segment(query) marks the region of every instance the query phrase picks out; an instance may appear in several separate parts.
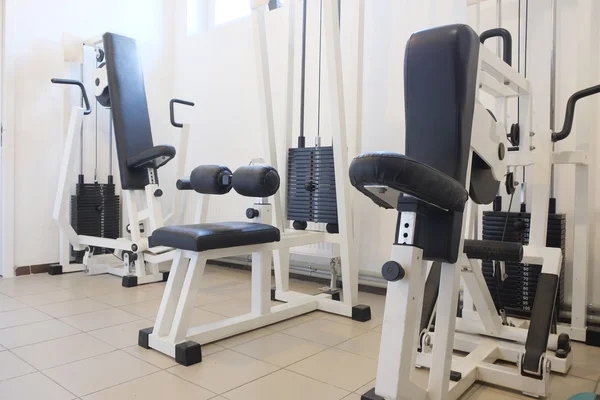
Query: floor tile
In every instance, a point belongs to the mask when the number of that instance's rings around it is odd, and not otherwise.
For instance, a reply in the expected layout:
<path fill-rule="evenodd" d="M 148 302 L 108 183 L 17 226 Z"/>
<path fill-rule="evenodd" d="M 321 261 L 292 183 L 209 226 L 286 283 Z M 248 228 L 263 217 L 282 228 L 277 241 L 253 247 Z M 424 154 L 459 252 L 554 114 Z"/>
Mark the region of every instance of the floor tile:
<path fill-rule="evenodd" d="M 268 325 L 269 329 L 276 331 L 282 331 L 298 325 L 300 325 L 311 320 L 316 319 L 309 314 L 305 314 L 294 318 L 288 319 L 284 321 L 277 323 L 278 324 Z"/>
<path fill-rule="evenodd" d="M 146 290 L 142 287 L 139 286 L 134 288 L 130 288 L 126 291 L 121 291 L 93 297 L 94 300 L 110 305 L 114 307 L 119 307 L 146 301 L 158 299 L 162 298 L 162 291 L 150 290 Z"/>
<path fill-rule="evenodd" d="M 275 333 L 249 342 L 235 347 L 234 350 L 247 355 L 281 367 L 285 367 L 327 349 L 327 347 L 307 340 L 279 333 Z"/>
<path fill-rule="evenodd" d="M 7 298 L 0 299 L 0 312 L 16 310 L 29 307 L 28 305 L 16 299 L 7 297 Z"/>
<path fill-rule="evenodd" d="M 195 326 L 209 323 L 222 320 L 228 318 L 222 315 L 207 311 L 200 308 L 194 308 L 192 313 L 191 322 L 190 321 L 191 326 Z"/>
<path fill-rule="evenodd" d="M 62 321 L 83 331 L 89 331 L 108 327 L 126 323 L 141 319 L 140 317 L 126 312 L 116 308 L 110 308 L 108 309 L 61 318 Z"/>
<path fill-rule="evenodd" d="M 189 367 L 177 366 L 167 370 L 178 376 L 191 382 L 199 385 L 213 392 L 221 394 L 237 387 L 243 385 L 277 370 L 277 367 L 233 351 L 227 349 L 203 358 L 201 363 Z"/>
<path fill-rule="evenodd" d="M 7 298 L 8 296 L 1 293 L 0 294 L 0 299 Z"/>
<path fill-rule="evenodd" d="M 0 352 L 0 381 L 28 374 L 36 371 L 33 367 L 12 353 L 8 351 Z"/>
<path fill-rule="evenodd" d="M 74 300 L 86 297 L 82 294 L 70 291 L 64 289 L 60 289 L 55 291 L 44 293 L 30 295 L 18 297 L 17 299 L 22 302 L 34 307 L 49 304 L 62 302 Z"/>
<path fill-rule="evenodd" d="M 7 349 L 1 345 L 0 346 L 0 351 L 6 351 Z"/>
<path fill-rule="evenodd" d="M 98 391 L 148 375 L 158 371 L 157 368 L 130 355 L 121 351 L 116 351 L 105 354 L 46 370 L 45 374 L 65 388 L 80 397 Z"/>
<path fill-rule="evenodd" d="M 52 317 L 42 312 L 32 308 L 23 308 L 25 309 L 14 310 L 12 311 L 0 312 L 0 329 L 10 328 L 11 327 L 34 323 L 51 319 Z"/>
<path fill-rule="evenodd" d="M 77 329 L 60 321 L 51 318 L 50 320 L 24 325 L 14 327 L 0 330 L 0 344 L 10 349 L 55 339 L 76 334 L 82 332 Z"/>
<path fill-rule="evenodd" d="M 367 392 L 374 387 L 375 387 L 376 381 L 374 378 L 373 380 L 367 383 L 355 391 L 355 392 L 359 394 L 363 394 Z"/>
<path fill-rule="evenodd" d="M 471 396 L 466 398 L 465 400 L 513 400 L 522 398 L 526 397 L 515 397 L 519 395 L 514 392 L 508 392 L 491 388 L 484 385 L 476 390 Z"/>
<path fill-rule="evenodd" d="M 137 358 L 153 365 L 161 369 L 166 369 L 177 365 L 177 363 L 174 359 L 163 354 L 157 351 L 150 349 L 145 349 L 141 347 L 136 344 L 136 345 L 124 349 L 122 350 L 132 355 Z M 205 351 L 206 346 L 202 346 L 202 350 L 203 356 L 206 356 Z"/>
<path fill-rule="evenodd" d="M 370 381 L 374 379 L 376 375 L 377 363 L 375 360 L 336 349 L 329 349 L 290 366 L 287 369 L 315 379 L 320 380 L 346 390 L 351 391 L 355 391 Z"/>
<path fill-rule="evenodd" d="M 132 399 L 157 400 L 173 399 L 180 400 L 205 400 L 213 398 L 215 394 L 207 390 L 186 381 L 165 371 L 161 371 L 154 374 L 145 376 L 132 381 L 121 384 L 84 397 L 84 400 L 127 400 Z"/>
<path fill-rule="evenodd" d="M 336 346 L 337 348 L 356 354 L 371 358 L 377 360 L 379 355 L 381 337 L 381 333 L 370 331 L 353 338 Z"/>
<path fill-rule="evenodd" d="M 198 294 L 195 301 L 194 306 L 199 307 L 213 303 L 231 300 L 232 298 L 228 296 L 222 294 L 206 291 L 201 290 Z"/>
<path fill-rule="evenodd" d="M 41 282 L 30 281 L 25 278 L 17 278 L 13 279 L 8 279 L 0 282 L 0 293 L 1 293 L 10 297 L 15 297 L 48 292 L 55 291 L 59 289 L 57 286 Z"/>
<path fill-rule="evenodd" d="M 215 342 L 216 345 L 227 348 L 232 348 L 237 346 L 254 340 L 268 335 L 274 332 L 266 328 L 262 328 L 244 333 L 225 339 Z"/>
<path fill-rule="evenodd" d="M 245 314 L 250 312 L 251 308 L 251 303 L 247 300 L 235 299 L 231 299 L 220 302 L 207 304 L 201 307 L 200 308 L 211 312 L 229 317 L 232 317 Z"/>
<path fill-rule="evenodd" d="M 357 328 L 365 330 L 369 330 L 375 328 L 383 323 L 383 315 L 378 316 L 372 313 L 370 321 L 362 322 L 352 320 L 352 318 L 331 313 L 319 312 L 320 317 L 331 321 L 346 325 L 353 326 Z"/>
<path fill-rule="evenodd" d="M 82 298 L 84 299 L 79 299 L 62 302 L 43 305 L 36 308 L 56 318 L 66 317 L 109 308 L 111 307 L 104 303 L 88 298 Z"/>
<path fill-rule="evenodd" d="M 125 348 L 137 344 L 138 340 L 138 334 L 140 330 L 153 326 L 153 322 L 148 320 L 141 320 L 88 332 L 92 336 L 117 348 Z"/>
<path fill-rule="evenodd" d="M 97 296 L 119 292 L 126 291 L 129 289 L 121 287 L 121 282 L 122 278 L 107 274 L 102 275 L 92 276 L 85 276 L 81 278 L 61 281 L 59 286 L 65 289 L 85 295 L 89 297 Z"/>
<path fill-rule="evenodd" d="M 144 318 L 156 318 L 159 308 L 161 302 L 160 298 L 155 300 L 151 300 L 120 307 L 124 311 L 137 315 Z"/>
<path fill-rule="evenodd" d="M 584 392 L 593 392 L 596 385 L 596 382 L 572 376 L 568 376 L 552 375 L 550 380 L 549 391 L 550 394 L 547 398 L 547 400 L 564 400 L 576 394 Z"/>
<path fill-rule="evenodd" d="M 569 371 L 569 375 L 596 381 L 600 378 L 600 348 L 591 346 L 587 346 L 581 343 L 573 342 L 571 343 L 573 354 L 573 363 Z"/>
<path fill-rule="evenodd" d="M 366 331 L 355 327 L 341 324 L 323 319 L 314 319 L 312 320 L 285 330 L 282 332 L 284 333 L 328 346 L 334 346 L 360 334 Z"/>
<path fill-rule="evenodd" d="M 0 399 L 21 400 L 32 400 L 36 399 L 53 400 L 70 400 L 76 398 L 75 396 L 41 373 L 37 372 L 31 374 L 0 382 Z"/>
<path fill-rule="evenodd" d="M 284 398 L 287 400 L 301 400 L 308 399 L 331 400 L 338 400 L 346 397 L 349 393 L 343 390 L 289 371 L 281 370 L 242 386 L 224 394 L 223 396 L 231 400 L 276 400 Z"/>
<path fill-rule="evenodd" d="M 342 400 L 361 400 L 361 396 L 355 393 L 351 393 L 351 394 L 343 398 Z"/>
<path fill-rule="evenodd" d="M 12 350 L 15 354 L 35 367 L 41 370 L 65 364 L 109 352 L 114 351 L 114 347 L 107 344 L 87 334 L 84 333 L 76 335 L 57 339 L 35 344 L 17 348 Z"/>

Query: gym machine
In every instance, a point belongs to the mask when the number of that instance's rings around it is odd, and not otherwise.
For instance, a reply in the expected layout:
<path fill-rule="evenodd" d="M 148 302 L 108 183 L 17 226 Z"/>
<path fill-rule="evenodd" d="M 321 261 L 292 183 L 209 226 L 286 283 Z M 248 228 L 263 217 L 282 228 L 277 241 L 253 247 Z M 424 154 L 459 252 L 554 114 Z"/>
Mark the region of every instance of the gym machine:
<path fill-rule="evenodd" d="M 406 144 L 405 155 L 385 152 L 363 154 L 352 162 L 349 173 L 352 185 L 381 207 L 399 210 L 397 230 L 390 261 L 384 264 L 382 273 L 388 284 L 377 373 L 376 386 L 362 396 L 363 400 L 392 399 L 456 399 L 478 380 L 522 391 L 535 396 L 546 396 L 550 370 L 567 373 L 572 360 L 569 336 L 550 334 L 562 257 L 561 250 L 545 246 L 550 162 L 551 132 L 545 136 L 539 132 L 535 147 L 531 136 L 520 147 L 535 161 L 529 169 L 534 190 L 532 205 L 540 210 L 531 220 L 531 238 L 527 246 L 517 243 L 476 239 L 477 232 L 473 227 L 478 217 L 478 204 L 492 204 L 506 173 L 509 157 L 506 128 L 480 103 L 478 89 L 498 99 L 520 98 L 522 131 L 532 132 L 530 114 L 531 88 L 528 81 L 480 43 L 480 38 L 468 25 L 448 25 L 414 33 L 407 43 L 405 60 Z M 483 275 L 481 260 L 539 264 L 542 268 L 529 328 L 508 325 L 497 311 Z M 477 310 L 479 320 L 457 318 L 461 278 Z M 430 369 L 427 387 L 418 386 L 414 379 L 417 367 Z M 517 362 L 517 369 L 498 364 L 496 360 Z M 468 353 L 465 357 L 453 356 L 454 349 Z"/>
<path fill-rule="evenodd" d="M 188 179 L 180 180 L 178 187 L 185 190 L 193 190 L 201 194 L 201 205 L 212 195 L 222 195 L 233 189 L 244 196 L 257 198 L 246 214 L 253 222 L 226 222 L 164 227 L 154 231 L 151 241 L 154 245 L 172 247 L 177 249 L 154 327 L 140 330 L 138 343 L 141 347 L 154 349 L 174 358 L 181 365 L 191 365 L 202 361 L 202 345 L 318 310 L 345 316 L 361 322 L 371 319 L 369 306 L 356 304 L 358 292 L 358 268 L 353 247 L 350 242 L 354 235 L 349 212 L 348 164 L 342 83 L 337 0 L 324 0 L 323 5 L 323 24 L 331 44 L 327 49 L 327 65 L 330 72 L 329 87 L 331 105 L 337 209 L 338 233 L 286 229 L 285 216 L 277 167 L 277 158 L 265 24 L 267 0 L 252 1 L 255 54 L 261 116 L 268 156 L 267 165 L 255 165 L 240 167 L 233 174 L 226 166 L 198 166 Z M 212 323 L 190 327 L 191 314 L 207 260 L 252 253 L 252 280 L 251 313 Z M 289 290 L 289 264 L 290 248 L 324 242 L 340 245 L 343 290 L 310 295 Z M 291 26 L 295 26 L 295 1 L 287 2 Z M 273 251 L 276 255 L 274 268 L 276 287 L 272 290 L 270 282 Z M 288 102 L 286 117 L 290 127 L 293 109 Z M 271 307 L 270 300 L 278 300 L 286 303 Z M 288 90 L 292 91 L 292 79 L 288 79 Z M 290 74 L 293 61 L 288 64 Z"/>
<path fill-rule="evenodd" d="M 175 157 L 175 148 L 171 146 L 154 146 L 152 137 L 141 64 L 134 39 L 106 32 L 101 38 L 94 38 L 83 42 L 83 46 L 93 46 L 100 62 L 94 72 L 95 96 L 99 105 L 110 107 L 114 120 L 114 131 L 122 192 L 128 224 L 127 229 L 129 237 L 106 238 L 86 235 L 76 231 L 69 220 L 69 199 L 70 191 L 68 181 L 76 159 L 77 139 L 83 141 L 83 118 L 92 112 L 86 89 L 82 81 L 65 79 L 53 79 L 52 83 L 79 86 L 86 109 L 79 106 L 72 107 L 64 148 L 53 216 L 65 240 L 61 241 L 60 264 L 51 268 L 50 275 L 84 270 L 89 275 L 108 273 L 123 277 L 122 286 L 127 287 L 166 280 L 168 269 L 159 270 L 161 264 L 172 260 L 176 252 L 167 247 L 151 247 L 148 243 L 148 236 L 156 229 L 164 225 L 171 216 L 163 217 L 159 199 L 163 193 L 159 186 L 157 170 Z M 193 107 L 193 103 L 173 98 L 170 103 L 171 125 L 181 130 L 178 173 L 184 172 L 190 125 L 175 122 L 174 109 L 175 103 Z M 72 264 L 70 246 L 76 251 L 85 251 L 82 264 Z M 176 210 L 184 210 L 181 194 L 177 194 L 175 204 Z M 95 248 L 107 249 L 107 254 L 97 254 Z M 99 214 L 104 210 L 101 204 L 95 208 Z M 83 49 L 80 56 L 83 71 Z M 113 125 L 111 120 L 111 152 Z"/>

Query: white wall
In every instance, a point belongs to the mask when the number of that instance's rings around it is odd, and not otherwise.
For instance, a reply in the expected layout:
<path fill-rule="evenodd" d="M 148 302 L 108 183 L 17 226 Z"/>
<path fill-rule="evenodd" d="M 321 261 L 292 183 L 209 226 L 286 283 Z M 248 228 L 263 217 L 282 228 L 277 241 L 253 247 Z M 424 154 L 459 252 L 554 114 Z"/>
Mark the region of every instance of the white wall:
<path fill-rule="evenodd" d="M 15 89 L 15 199 L 15 266 L 58 262 L 58 230 L 51 218 L 64 133 L 63 97 L 64 89 L 50 84 L 51 77 L 63 77 L 68 73 L 77 78 L 77 68 L 65 66 L 62 49 L 62 33 L 67 32 L 84 38 L 112 30 L 135 38 L 138 42 L 143 62 L 155 143 L 173 143 L 173 131 L 168 122 L 168 102 L 172 95 L 173 8 L 168 0 L 56 0 L 49 2 L 33 0 L 19 0 L 14 14 L 7 17 L 15 19 L 17 30 L 12 40 L 18 41 L 15 57 L 16 66 Z M 94 160 L 92 155 L 94 117 L 86 120 L 86 176 L 91 181 Z M 106 114 L 99 114 L 101 129 L 100 136 L 101 154 L 105 154 L 108 140 Z M 165 175 L 173 175 L 173 166 L 165 168 Z M 107 168 L 103 166 L 100 177 L 105 181 Z M 100 165 L 108 163 L 106 158 L 100 157 Z"/>

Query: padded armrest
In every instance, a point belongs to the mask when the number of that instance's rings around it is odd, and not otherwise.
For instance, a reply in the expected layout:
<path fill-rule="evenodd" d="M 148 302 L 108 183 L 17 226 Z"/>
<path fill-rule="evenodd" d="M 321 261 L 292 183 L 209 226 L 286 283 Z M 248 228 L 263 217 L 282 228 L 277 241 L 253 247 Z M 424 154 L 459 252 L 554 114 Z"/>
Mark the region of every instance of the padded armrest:
<path fill-rule="evenodd" d="M 158 146 L 155 146 L 133 156 L 126 160 L 128 168 L 136 169 L 149 168 L 158 168 L 164 165 L 175 157 L 176 152 L 174 147 L 165 145 Z"/>
<path fill-rule="evenodd" d="M 351 184 L 381 207 L 388 208 L 394 208 L 392 206 L 367 189 L 368 186 L 386 186 L 446 210 L 462 212 L 468 199 L 468 193 L 464 186 L 452 178 L 425 164 L 401 154 L 386 152 L 374 152 L 360 155 L 352 161 L 349 172 Z"/>

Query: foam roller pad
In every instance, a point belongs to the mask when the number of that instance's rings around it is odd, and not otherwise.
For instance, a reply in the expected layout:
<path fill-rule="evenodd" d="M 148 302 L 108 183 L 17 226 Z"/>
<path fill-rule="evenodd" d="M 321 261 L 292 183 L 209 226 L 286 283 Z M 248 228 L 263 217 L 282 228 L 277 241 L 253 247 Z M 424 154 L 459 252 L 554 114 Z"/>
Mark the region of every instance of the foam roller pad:
<path fill-rule="evenodd" d="M 243 196 L 250 197 L 268 197 L 273 195 L 278 191 L 280 184 L 280 178 L 278 172 L 273 168 L 269 166 L 250 165 L 238 168 L 233 175 L 233 187 L 237 193 Z"/>
<path fill-rule="evenodd" d="M 231 175 L 231 170 L 225 166 L 213 165 L 202 165 L 195 168 L 192 172 L 190 178 L 190 182 L 193 189 L 198 193 L 207 194 L 222 195 L 228 193 L 231 189 L 231 185 L 223 183 L 223 177 Z"/>

